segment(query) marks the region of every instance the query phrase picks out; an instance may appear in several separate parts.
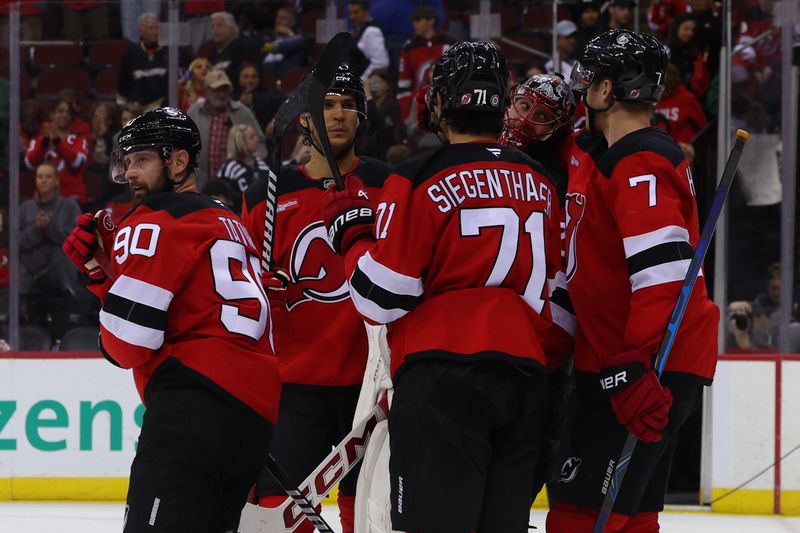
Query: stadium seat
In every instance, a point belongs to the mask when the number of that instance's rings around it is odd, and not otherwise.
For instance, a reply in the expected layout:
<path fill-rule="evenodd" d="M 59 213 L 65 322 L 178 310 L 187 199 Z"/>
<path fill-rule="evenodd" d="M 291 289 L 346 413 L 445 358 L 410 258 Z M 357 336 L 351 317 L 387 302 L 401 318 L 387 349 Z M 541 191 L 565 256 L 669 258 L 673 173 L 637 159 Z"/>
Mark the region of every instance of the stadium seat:
<path fill-rule="evenodd" d="M 96 98 L 101 99 L 112 100 L 116 99 L 117 89 L 118 68 L 114 67 L 111 67 L 102 69 L 95 77 L 93 90 Z"/>
<path fill-rule="evenodd" d="M 34 92 L 35 97 L 41 99 L 56 99 L 64 88 L 69 88 L 75 91 L 76 95 L 80 98 L 84 98 L 88 96 L 91 83 L 89 75 L 86 71 L 78 68 L 57 68 L 46 69 L 39 74 Z"/>
<path fill-rule="evenodd" d="M 98 69 L 106 67 L 119 67 L 122 59 L 125 53 L 134 44 L 125 39 L 115 39 L 113 40 L 104 40 L 92 42 L 89 47 L 87 58 L 89 66 Z"/>
<path fill-rule="evenodd" d="M 84 326 L 71 329 L 66 332 L 61 341 L 60 347 L 60 351 L 99 351 L 98 344 L 99 328 L 92 326 Z"/>
<path fill-rule="evenodd" d="M 55 42 L 51 43 L 37 43 L 32 48 L 31 57 L 31 66 L 35 69 L 39 69 L 49 67 L 74 67 L 78 66 L 83 58 L 83 48 L 80 44 L 71 42 Z"/>

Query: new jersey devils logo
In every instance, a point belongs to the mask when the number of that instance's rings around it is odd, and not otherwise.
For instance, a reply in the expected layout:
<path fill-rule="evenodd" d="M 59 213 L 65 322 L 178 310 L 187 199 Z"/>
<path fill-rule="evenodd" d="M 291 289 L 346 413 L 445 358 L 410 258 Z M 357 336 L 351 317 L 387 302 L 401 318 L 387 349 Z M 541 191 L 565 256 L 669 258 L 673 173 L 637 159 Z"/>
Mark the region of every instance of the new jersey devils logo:
<path fill-rule="evenodd" d="M 311 224 L 302 230 L 296 238 L 292 248 L 290 260 L 290 272 L 294 283 L 290 284 L 287 290 L 287 305 L 290 310 L 295 306 L 303 302 L 311 300 L 327 303 L 337 302 L 349 298 L 349 287 L 345 277 L 343 262 L 335 253 L 327 238 L 327 233 L 323 224 L 321 221 Z"/>
<path fill-rule="evenodd" d="M 566 195 L 566 227 L 565 231 L 567 260 L 566 273 L 566 280 L 569 282 L 574 275 L 578 266 L 576 249 L 577 233 L 579 225 L 584 213 L 586 203 L 586 199 L 584 195 L 580 193 L 571 193 Z"/>

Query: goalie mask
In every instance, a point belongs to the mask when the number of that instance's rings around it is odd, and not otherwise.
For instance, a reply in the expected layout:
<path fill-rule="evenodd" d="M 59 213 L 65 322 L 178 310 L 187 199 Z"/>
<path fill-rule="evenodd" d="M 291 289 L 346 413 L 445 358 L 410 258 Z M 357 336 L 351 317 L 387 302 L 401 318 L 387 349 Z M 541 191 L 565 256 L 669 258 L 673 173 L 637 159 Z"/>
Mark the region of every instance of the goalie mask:
<path fill-rule="evenodd" d="M 501 144 L 514 147 L 529 153 L 543 145 L 552 146 L 562 140 L 572 129 L 575 110 L 575 101 L 569 86 L 560 74 L 537 74 L 517 85 L 511 91 L 510 104 L 506 111 L 504 128 L 499 138 Z"/>
<path fill-rule="evenodd" d="M 128 169 L 125 156 L 132 153 L 147 150 L 152 150 L 157 152 L 164 166 L 169 165 L 173 153 L 177 150 L 186 150 L 189 155 L 188 165 L 183 178 L 178 183 L 186 179 L 198 165 L 201 146 L 200 133 L 194 121 L 180 110 L 169 107 L 162 107 L 147 112 L 129 121 L 121 130 L 118 143 L 120 147 L 112 152 L 111 163 L 111 180 L 120 183 L 127 183 L 125 175 Z"/>

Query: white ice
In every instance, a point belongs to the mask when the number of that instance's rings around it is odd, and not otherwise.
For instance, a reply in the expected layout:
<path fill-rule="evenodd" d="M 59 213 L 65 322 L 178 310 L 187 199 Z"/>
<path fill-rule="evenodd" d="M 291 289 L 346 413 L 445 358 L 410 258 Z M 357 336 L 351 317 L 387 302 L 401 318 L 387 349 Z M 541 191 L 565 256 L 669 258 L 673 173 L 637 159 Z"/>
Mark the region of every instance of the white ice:
<path fill-rule="evenodd" d="M 0 504 L 0 533 L 119 533 L 122 529 L 123 507 L 120 503 L 38 503 L 6 502 Z M 661 520 L 661 531 L 665 533 L 711 533 L 715 532 L 736 533 L 800 533 L 800 517 L 729 515 L 706 512 L 670 512 L 663 513 Z M 337 508 L 330 506 L 323 506 L 323 515 L 335 531 L 339 532 Z M 535 510 L 531 515 L 531 524 L 537 527 L 539 532 L 543 531 L 545 512 Z"/>

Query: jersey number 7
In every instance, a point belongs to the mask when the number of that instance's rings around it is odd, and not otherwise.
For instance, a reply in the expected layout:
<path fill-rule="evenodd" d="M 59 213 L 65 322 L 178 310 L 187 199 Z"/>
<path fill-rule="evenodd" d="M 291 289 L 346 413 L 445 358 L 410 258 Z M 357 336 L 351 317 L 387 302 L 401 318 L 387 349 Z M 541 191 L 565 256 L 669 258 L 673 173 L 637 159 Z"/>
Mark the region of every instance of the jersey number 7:
<path fill-rule="evenodd" d="M 498 227 L 502 229 L 499 249 L 485 286 L 497 287 L 501 286 L 511 270 L 517 255 L 521 232 L 527 236 L 530 244 L 532 261 L 531 271 L 522 297 L 535 312 L 541 313 L 545 303 L 542 294 L 546 281 L 546 268 L 544 222 L 544 213 L 534 211 L 527 218 L 521 228 L 519 216 L 512 207 L 487 207 L 485 208 L 468 208 L 460 210 L 460 228 L 462 237 L 472 237 L 480 235 L 482 228 Z"/>

